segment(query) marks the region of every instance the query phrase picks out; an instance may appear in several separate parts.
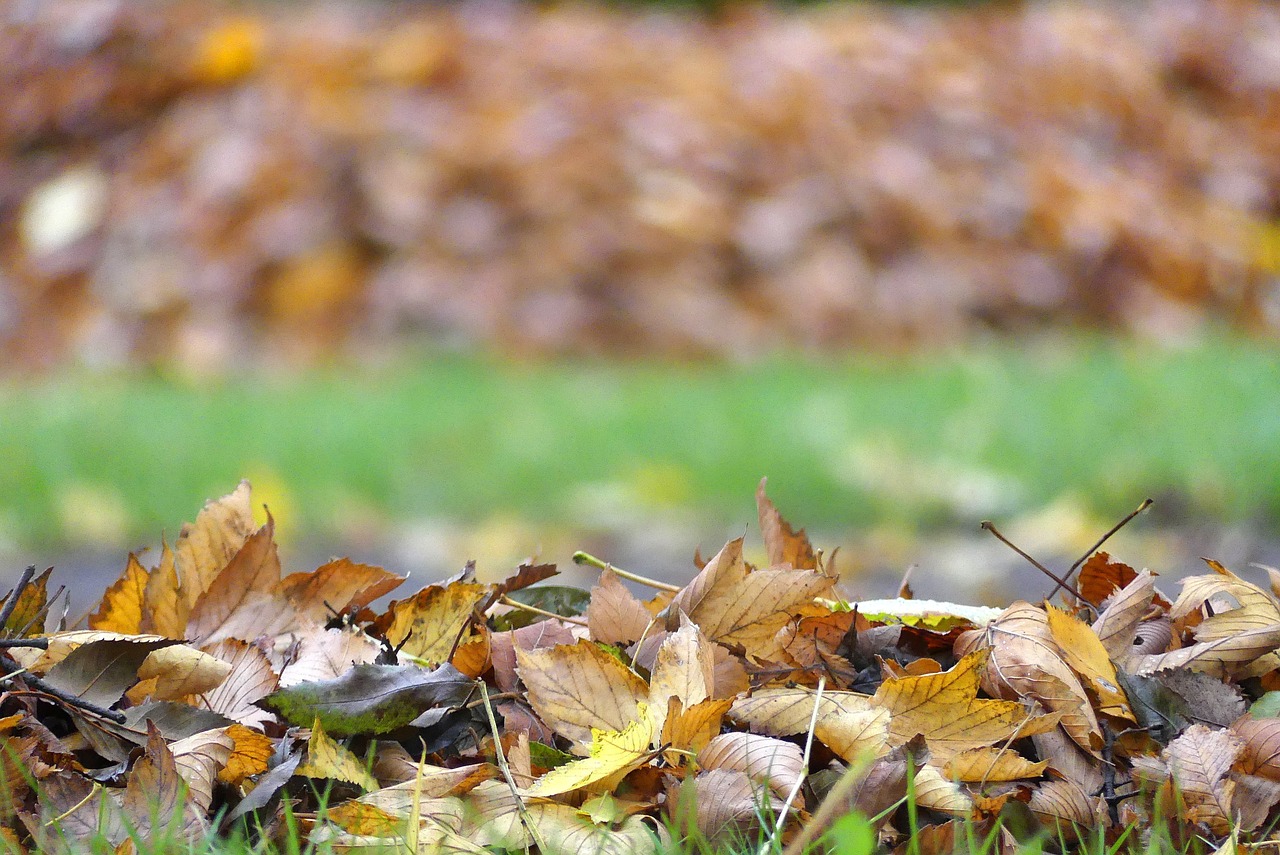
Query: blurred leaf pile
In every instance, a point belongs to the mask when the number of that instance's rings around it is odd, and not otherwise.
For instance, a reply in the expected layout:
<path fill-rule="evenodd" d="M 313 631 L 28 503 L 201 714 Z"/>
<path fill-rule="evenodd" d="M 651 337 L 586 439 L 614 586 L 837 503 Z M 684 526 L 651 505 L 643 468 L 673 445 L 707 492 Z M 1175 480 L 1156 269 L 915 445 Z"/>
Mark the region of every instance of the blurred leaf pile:
<path fill-rule="evenodd" d="M 426 333 L 444 344 L 493 344 L 523 352 L 627 351 L 734 354 L 779 347 L 948 340 L 977 329 L 1082 323 L 1165 334 L 1220 319 L 1257 330 L 1280 327 L 1280 9 L 1268 3 L 1174 0 L 1107 6 L 1059 3 L 963 10 L 841 6 L 800 12 L 751 8 L 711 18 L 634 10 L 468 3 L 407 9 L 366 3 L 233 7 L 182 0 L 158 5 L 93 0 L 17 0 L 0 13 L 0 355 L 27 364 L 170 359 L 212 370 L 264 355 L 306 359 L 333 348 L 362 348 Z"/>

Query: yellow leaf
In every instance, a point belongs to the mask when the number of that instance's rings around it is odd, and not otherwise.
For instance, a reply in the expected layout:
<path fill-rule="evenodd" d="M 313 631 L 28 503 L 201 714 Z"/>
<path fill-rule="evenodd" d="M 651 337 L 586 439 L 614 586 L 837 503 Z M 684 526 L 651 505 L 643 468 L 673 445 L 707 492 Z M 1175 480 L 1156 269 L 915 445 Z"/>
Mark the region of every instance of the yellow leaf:
<path fill-rule="evenodd" d="M 942 763 L 963 750 L 1000 743 L 1011 738 L 1029 736 L 1051 729 L 1057 724 L 1057 716 L 1032 716 L 1023 704 L 1013 701 L 978 699 L 979 670 L 986 661 L 988 653 L 984 650 L 966 655 L 949 671 L 927 675 L 887 679 L 880 685 L 872 703 L 890 712 L 888 728 L 890 745 L 902 745 L 918 734 L 923 734 L 936 761 Z"/>
<path fill-rule="evenodd" d="M 1134 721 L 1127 697 L 1120 687 L 1114 666 L 1104 645 L 1092 628 L 1077 617 L 1059 608 L 1048 606 L 1046 610 L 1049 629 L 1064 661 L 1092 688 L 1099 698 L 1099 711 L 1111 715 Z"/>
<path fill-rule="evenodd" d="M 650 756 L 649 747 L 653 737 L 653 723 L 648 713 L 647 704 L 639 703 L 638 709 L 639 718 L 620 731 L 593 729 L 589 757 L 569 762 L 546 773 L 523 793 L 527 796 L 552 796 L 606 782 L 615 781 L 648 760 Z M 604 787 L 606 792 L 613 787 Z"/>
<path fill-rule="evenodd" d="M 176 566 L 174 553 L 167 544 L 162 544 L 161 560 L 157 566 L 150 571 L 144 590 L 141 626 L 144 631 L 175 639 L 185 638 L 190 606 L 184 594 Z"/>
<path fill-rule="evenodd" d="M 263 25 L 257 18 L 238 16 L 222 22 L 204 35 L 194 52 L 193 70 L 200 80 L 207 83 L 220 84 L 228 83 L 249 73 L 256 67 L 263 47 L 264 35 Z"/>
<path fill-rule="evenodd" d="M 851 712 L 840 711 L 818 717 L 814 731 L 815 737 L 848 763 L 857 763 L 868 757 L 879 757 L 889 750 L 888 734 L 890 713 L 881 707 Z"/>
<path fill-rule="evenodd" d="M 232 724 L 225 730 L 234 742 L 233 750 L 224 767 L 218 774 L 218 779 L 226 784 L 238 785 L 246 778 L 266 771 L 271 756 L 274 750 L 274 742 L 264 734 L 239 724 Z"/>
<path fill-rule="evenodd" d="M 720 733 L 722 719 L 732 703 L 731 699 L 706 700 L 685 710 L 678 698 L 671 698 L 661 736 L 661 743 L 672 749 L 663 755 L 669 764 L 675 766 L 683 764 L 685 755 L 679 752 L 698 752 L 713 738 Z"/>
<path fill-rule="evenodd" d="M 753 732 L 776 736 L 788 736 L 806 732 L 813 715 L 817 692 L 807 688 L 768 688 L 755 691 L 751 697 L 735 700 L 729 714 L 738 721 L 747 723 Z M 871 700 L 867 695 L 846 691 L 824 692 L 818 707 L 818 721 L 840 714 L 864 712 L 872 709 Z"/>
<path fill-rule="evenodd" d="M 393 603 L 390 610 L 392 618 L 385 637 L 392 646 L 400 648 L 402 652 L 425 662 L 428 666 L 433 667 L 447 661 L 457 645 L 464 643 L 468 640 L 464 635 L 475 609 L 490 593 L 490 586 L 460 582 L 455 582 L 446 587 L 433 586 L 425 588 L 412 598 Z"/>
<path fill-rule="evenodd" d="M 308 745 L 306 760 L 298 766 L 296 774 L 308 777 L 338 780 L 354 784 L 367 791 L 376 790 L 379 785 L 362 762 L 347 749 L 336 742 L 325 733 L 318 716 L 313 725 Z"/>
<path fill-rule="evenodd" d="M 1002 782 L 1039 777 L 1048 766 L 1048 760 L 1033 762 L 1010 750 L 990 747 L 968 749 L 953 756 L 945 765 L 943 770 L 947 778 L 957 781 L 972 782 Z"/>
<path fill-rule="evenodd" d="M 592 642 L 581 640 L 574 644 L 533 650 L 515 649 L 518 672 L 528 691 L 528 700 L 542 720 L 555 731 L 576 743 L 584 744 L 591 742 L 593 729 L 620 731 L 637 719 L 639 705 L 648 699 L 649 689 L 645 682 L 625 665 Z"/>
<path fill-rule="evenodd" d="M 91 629 L 112 631 L 130 634 L 135 634 L 141 631 L 143 612 L 143 601 L 148 579 L 148 571 L 143 567 L 135 554 L 130 552 L 126 567 L 119 579 L 105 592 L 97 611 L 89 617 L 88 624 Z"/>

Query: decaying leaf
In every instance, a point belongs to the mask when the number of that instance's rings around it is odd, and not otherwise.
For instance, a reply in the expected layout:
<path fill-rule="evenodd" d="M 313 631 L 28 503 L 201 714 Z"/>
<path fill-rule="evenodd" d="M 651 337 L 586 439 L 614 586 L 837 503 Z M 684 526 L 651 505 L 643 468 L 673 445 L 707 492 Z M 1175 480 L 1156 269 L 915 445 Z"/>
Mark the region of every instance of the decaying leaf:
<path fill-rule="evenodd" d="M 307 749 L 306 759 L 297 767 L 297 774 L 309 777 L 336 780 L 354 784 L 367 792 L 379 789 L 378 782 L 369 772 L 364 762 L 338 743 L 326 733 L 321 720 L 317 717 L 313 723 Z"/>
<path fill-rule="evenodd" d="M 528 700 L 541 718 L 558 733 L 584 747 L 592 742 L 592 729 L 622 731 L 639 717 L 639 704 L 648 700 L 649 686 L 617 658 L 592 642 L 581 640 L 575 644 L 535 650 L 515 649 L 519 673 L 528 690 Z"/>

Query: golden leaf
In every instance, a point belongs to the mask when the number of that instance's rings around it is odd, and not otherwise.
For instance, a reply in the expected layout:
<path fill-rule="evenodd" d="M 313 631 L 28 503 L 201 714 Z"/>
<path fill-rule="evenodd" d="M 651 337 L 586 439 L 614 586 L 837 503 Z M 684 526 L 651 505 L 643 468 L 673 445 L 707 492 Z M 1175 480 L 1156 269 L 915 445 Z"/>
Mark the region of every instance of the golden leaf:
<path fill-rule="evenodd" d="M 133 634 L 141 632 L 143 613 L 143 601 L 148 579 L 148 571 L 143 567 L 134 553 L 130 553 L 125 568 L 120 577 L 104 594 L 97 611 L 89 617 L 88 624 L 91 629 Z"/>
<path fill-rule="evenodd" d="M 786 565 L 796 570 L 821 570 L 817 556 L 803 527 L 797 533 L 781 515 L 775 506 L 767 497 L 765 491 L 767 479 L 762 477 L 756 492 L 756 500 L 760 525 L 771 565 L 776 566 Z"/>
<path fill-rule="evenodd" d="M 411 598 L 393 603 L 389 610 L 391 621 L 384 636 L 393 647 L 400 647 L 401 651 L 434 667 L 448 660 L 455 647 L 468 639 L 464 635 L 476 607 L 490 594 L 490 586 L 460 582 L 455 582 L 446 587 L 430 586 Z"/>
<path fill-rule="evenodd" d="M 979 670 L 988 657 L 984 650 L 964 656 L 951 670 L 935 674 L 890 679 L 883 682 L 872 699 L 875 705 L 889 711 L 889 743 L 894 746 L 904 744 L 917 734 L 923 734 L 937 762 L 944 763 L 957 753 L 970 748 L 990 745 L 1042 732 L 1057 725 L 1056 716 L 1034 716 L 1020 703 L 1012 701 L 978 699 Z"/>
<path fill-rule="evenodd" d="M 1040 777 L 1048 766 L 1049 760 L 1033 762 L 1010 750 L 992 747 L 980 747 L 966 750 L 955 755 L 948 760 L 943 769 L 945 776 L 951 780 L 980 783 L 1012 781 Z"/>
<path fill-rule="evenodd" d="M 815 728 L 815 737 L 848 763 L 858 763 L 869 757 L 879 757 L 889 750 L 888 730 L 890 716 L 889 711 L 880 707 L 853 712 L 839 711 L 819 716 Z"/>
<path fill-rule="evenodd" d="M 685 709 L 677 697 L 669 700 L 668 712 L 661 735 L 661 743 L 673 749 L 663 756 L 671 766 L 681 765 L 685 755 L 678 752 L 698 752 L 713 738 L 720 733 L 722 719 L 732 703 L 731 699 L 720 699 L 706 700 Z"/>
<path fill-rule="evenodd" d="M 344 747 L 336 742 L 325 733 L 318 716 L 312 727 L 305 761 L 298 766 L 295 774 L 308 777 L 338 780 L 354 784 L 367 791 L 376 790 L 379 786 L 362 761 Z"/>
<path fill-rule="evenodd" d="M 545 797 L 600 785 L 607 791 L 611 790 L 610 782 L 616 782 L 633 769 L 646 762 L 651 755 L 649 749 L 654 734 L 652 718 L 645 703 L 639 703 L 638 718 L 620 731 L 593 728 L 589 754 L 585 759 L 572 761 L 549 771 L 525 790 L 524 795 L 532 797 Z"/>
<path fill-rule="evenodd" d="M 173 549 L 178 588 L 189 612 L 215 579 L 235 556 L 256 528 L 252 511 L 249 482 L 243 480 L 235 491 L 219 499 L 208 502 L 197 516 L 194 523 L 184 524 Z"/>
<path fill-rule="evenodd" d="M 218 774 L 218 781 L 234 785 L 240 784 L 245 778 L 266 771 L 275 746 L 273 740 L 261 733 L 239 724 L 234 724 L 226 727 L 226 732 L 233 742 L 232 751 L 224 766 Z"/>
<path fill-rule="evenodd" d="M 813 599 L 830 590 L 835 580 L 815 571 L 769 570 L 749 571 L 742 557 L 742 538 L 729 542 L 671 602 L 667 610 L 667 629 L 678 629 L 681 611 L 698 625 L 709 639 L 728 645 L 739 644 L 759 659 L 776 659 L 783 653 L 776 637 L 779 631 L 793 616 L 828 611 L 815 606 Z"/>
<path fill-rule="evenodd" d="M 1048 627 L 1063 659 L 1099 697 L 1099 712 L 1133 721 L 1134 717 L 1126 695 L 1120 687 L 1115 668 L 1103 643 L 1091 628 L 1077 617 L 1061 609 L 1049 605 L 1046 609 Z"/>
<path fill-rule="evenodd" d="M 815 690 L 804 688 L 768 688 L 755 691 L 751 697 L 735 700 L 729 714 L 736 720 L 747 723 L 753 732 L 776 736 L 787 736 L 803 733 L 808 730 L 817 696 Z M 873 709 L 870 696 L 848 691 L 824 692 L 818 706 L 818 721 L 840 714 L 867 712 Z"/>

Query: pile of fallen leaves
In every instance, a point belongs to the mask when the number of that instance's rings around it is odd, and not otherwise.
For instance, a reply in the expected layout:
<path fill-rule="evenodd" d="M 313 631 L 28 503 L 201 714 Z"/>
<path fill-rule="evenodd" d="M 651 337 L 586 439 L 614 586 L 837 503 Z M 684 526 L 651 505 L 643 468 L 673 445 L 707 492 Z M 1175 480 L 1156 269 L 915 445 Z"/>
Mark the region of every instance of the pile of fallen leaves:
<path fill-rule="evenodd" d="M 1270 592 L 1210 561 L 1211 573 L 1188 579 L 1172 604 L 1156 590 L 1154 577 L 1094 552 L 1065 592 L 1067 608 L 1025 603 L 983 610 L 906 599 L 848 602 L 837 597 L 831 564 L 765 498 L 763 481 L 756 500 L 770 567 L 746 564 L 740 539 L 729 542 L 685 585 L 639 600 L 607 564 L 590 593 L 540 584 L 557 573 L 552 565 L 523 565 L 502 584 L 477 584 L 470 569 L 379 609 L 371 606 L 405 579 L 346 558 L 282 578 L 272 520 L 255 527 L 247 484 L 207 506 L 149 570 L 134 555 L 82 629 L 43 629 L 57 595 L 28 571 L 0 611 L 5 691 L 0 700 L 6 842 L 25 851 L 59 851 L 96 845 L 126 852 L 233 830 L 270 840 L 297 833 L 344 851 L 387 845 L 421 852 L 645 853 L 685 839 L 744 849 L 768 842 L 801 851 L 851 809 L 871 817 L 883 845 L 903 847 L 913 819 L 915 852 L 948 852 L 964 833 L 995 834 L 1000 852 L 1039 836 L 1051 847 L 1096 840 L 1141 851 L 1155 833 L 1173 844 L 1244 845 L 1270 834 L 1280 796 L 1280 605 Z"/>
<path fill-rule="evenodd" d="M 1280 13 L 1268 0 L 1001 4 L 979 9 L 896 9 L 853 3 L 800 11 L 736 5 L 717 18 L 580 4 L 338 2 L 314 4 L 17 0 L 0 10 L 0 358 L 30 362 L 171 359 L 209 370 L 428 335 L 439 341 L 541 352 L 630 351 L 729 354 L 777 347 L 950 340 L 977 329 L 1080 323 L 1167 334 L 1215 319 L 1273 331 L 1280 327 L 1274 284 L 1280 253 Z"/>

